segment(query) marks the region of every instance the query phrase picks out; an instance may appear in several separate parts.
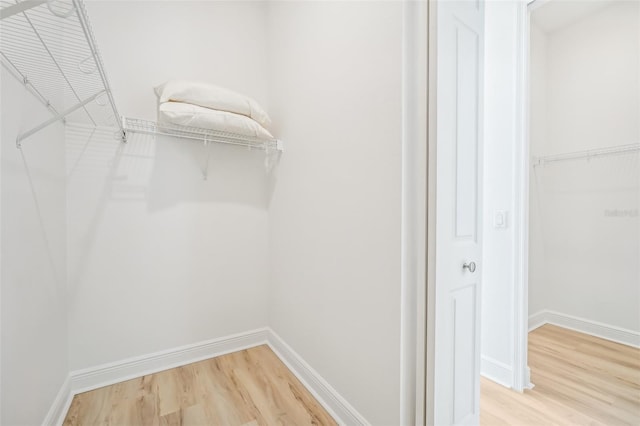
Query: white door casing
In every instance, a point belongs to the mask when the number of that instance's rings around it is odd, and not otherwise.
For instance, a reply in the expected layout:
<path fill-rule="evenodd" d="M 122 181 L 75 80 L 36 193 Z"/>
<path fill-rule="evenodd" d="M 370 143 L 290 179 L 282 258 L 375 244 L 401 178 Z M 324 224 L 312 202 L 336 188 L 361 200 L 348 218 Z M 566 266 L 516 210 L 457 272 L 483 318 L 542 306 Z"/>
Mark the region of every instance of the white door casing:
<path fill-rule="evenodd" d="M 434 423 L 440 425 L 479 424 L 480 339 L 480 314 L 482 263 L 481 217 L 482 209 L 482 146 L 484 7 L 483 1 L 443 1 L 438 2 L 437 15 L 436 152 L 436 251 L 435 308 Z M 464 269 L 463 264 L 472 265 Z"/>

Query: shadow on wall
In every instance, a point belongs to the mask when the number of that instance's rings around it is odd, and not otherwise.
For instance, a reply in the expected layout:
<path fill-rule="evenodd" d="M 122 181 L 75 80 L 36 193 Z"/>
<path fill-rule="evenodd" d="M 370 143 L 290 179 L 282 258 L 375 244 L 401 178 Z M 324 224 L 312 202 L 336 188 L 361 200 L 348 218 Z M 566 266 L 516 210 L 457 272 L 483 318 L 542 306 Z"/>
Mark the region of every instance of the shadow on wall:
<path fill-rule="evenodd" d="M 1 89 L 0 127 L 1 135 L 1 223 L 0 244 L 2 249 L 0 299 L 2 303 L 1 334 L 1 377 L 0 389 L 2 412 L 0 424 L 40 424 L 44 418 L 67 375 L 67 311 L 66 284 L 67 280 L 64 130 L 60 124 L 54 123 L 24 140 L 20 151 L 16 146 L 16 136 L 50 118 L 50 113 L 11 76 L 3 67 L 0 71 Z M 46 348 L 46 357 L 42 351 L 35 348 Z"/>
<path fill-rule="evenodd" d="M 126 144 L 118 143 L 113 129 L 69 125 L 67 132 L 67 160 L 69 180 L 81 180 L 88 177 L 103 177 L 106 198 L 119 201 L 146 201 L 149 211 L 171 207 L 181 203 L 223 203 L 240 204 L 267 210 L 269 198 L 269 174 L 265 165 L 265 152 L 240 147 L 210 144 L 206 148 L 203 143 L 164 136 L 130 134 Z"/>
<path fill-rule="evenodd" d="M 640 255 L 640 215 L 640 156 L 637 152 L 613 156 L 553 163 L 533 168 L 532 178 L 535 182 L 531 215 L 538 237 L 541 253 L 532 259 L 530 268 L 542 275 L 531 285 L 545 288 L 548 295 L 544 308 L 632 330 L 638 330 L 637 304 L 639 296 L 640 269 L 637 261 Z"/>
<path fill-rule="evenodd" d="M 50 180 L 57 182 L 61 182 L 61 176 L 51 173 L 46 172 L 46 170 L 36 168 L 34 174 L 27 158 L 31 158 L 29 154 L 25 154 L 25 149 L 20 149 L 19 153 L 22 160 L 23 172 L 29 187 L 32 200 L 33 212 L 38 223 L 39 232 L 47 257 L 54 283 L 56 284 L 56 296 L 57 300 L 62 300 L 63 295 L 61 291 L 65 280 L 64 272 L 60 266 L 60 262 L 56 261 L 50 235 L 50 227 L 45 222 L 45 214 L 41 205 L 38 188 L 35 181 Z"/>
<path fill-rule="evenodd" d="M 156 138 L 153 170 L 150 180 L 148 195 L 150 209 L 161 209 L 182 202 L 207 202 L 240 204 L 266 210 L 268 206 L 268 182 L 269 176 L 265 168 L 265 152 L 240 147 L 218 144 L 210 144 L 205 146 L 203 142 L 184 140 L 163 136 Z M 151 146 L 149 139 L 154 137 L 143 135 L 134 135 L 132 142 L 145 141 L 145 146 Z"/>
<path fill-rule="evenodd" d="M 7 138 L 6 142 L 11 155 L 6 150 L 3 162 L 3 201 L 8 204 L 3 210 L 5 226 L 3 240 L 8 247 L 6 255 L 9 251 L 25 260 L 31 258 L 45 259 L 42 254 L 46 256 L 48 267 L 41 264 L 43 276 L 51 277 L 48 296 L 60 303 L 63 299 L 63 292 L 66 276 L 64 255 L 59 252 L 59 247 L 64 244 L 64 237 L 61 233 L 60 225 L 64 215 L 59 209 L 64 203 L 64 193 L 60 191 L 63 186 L 63 175 L 57 174 L 53 168 L 58 164 L 62 169 L 62 162 L 56 162 L 55 153 L 50 157 L 41 154 L 46 151 L 50 153 L 51 148 L 42 145 L 49 143 L 53 146 L 53 141 L 48 139 L 52 134 L 48 134 L 41 137 L 34 137 L 21 149 L 17 149 L 14 144 L 15 138 Z M 22 244 L 16 245 L 16 240 L 23 240 Z M 42 279 L 41 283 L 49 282 L 49 279 Z M 54 166 L 46 163 L 50 160 Z M 22 238 L 16 237 L 22 233 Z M 12 262 L 15 268 L 17 262 Z"/>
<path fill-rule="evenodd" d="M 212 144 L 207 145 L 209 160 L 203 143 L 166 136 L 130 134 L 126 144 L 121 143 L 114 128 L 96 128 L 70 124 L 66 128 L 67 176 L 70 196 L 69 207 L 69 217 L 75 238 L 80 238 L 79 244 L 83 249 L 70 259 L 70 281 L 72 294 L 86 269 L 90 266 L 91 254 L 105 216 L 109 212 L 130 212 L 132 221 L 148 220 L 153 222 L 155 213 L 181 208 L 190 204 L 206 204 L 219 207 L 224 205 L 267 211 L 269 199 L 269 174 L 265 165 L 265 152 L 240 147 Z M 216 220 L 216 215 L 211 216 L 212 227 Z"/>
<path fill-rule="evenodd" d="M 59 249 L 65 245 L 64 220 L 64 157 L 62 151 L 62 127 L 55 123 L 22 141 L 22 148 L 18 149 L 15 142 L 18 134 L 31 129 L 48 117 L 48 113 L 3 69 L 2 78 L 2 101 L 7 103 L 2 108 L 2 175 L 3 225 L 2 242 L 5 246 L 2 264 L 10 264 L 11 273 L 21 271 L 12 278 L 19 280 L 26 279 L 37 269 L 41 277 L 31 282 L 41 284 L 50 283 L 50 296 L 58 302 L 63 300 L 63 285 L 66 280 L 65 255 Z"/>

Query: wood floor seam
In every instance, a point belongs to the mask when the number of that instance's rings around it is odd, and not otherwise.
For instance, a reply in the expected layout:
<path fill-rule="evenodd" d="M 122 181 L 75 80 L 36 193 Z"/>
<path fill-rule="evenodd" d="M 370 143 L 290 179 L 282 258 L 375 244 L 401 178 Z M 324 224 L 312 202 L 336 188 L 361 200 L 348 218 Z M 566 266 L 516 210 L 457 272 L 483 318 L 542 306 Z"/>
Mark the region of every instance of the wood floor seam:
<path fill-rule="evenodd" d="M 64 422 L 65 426 L 95 425 L 114 426 L 142 425 L 161 426 L 192 426 L 211 425 L 264 426 L 277 424 L 292 425 L 338 425 L 331 416 L 267 345 L 261 345 L 256 347 L 167 370 L 75 395 Z"/>

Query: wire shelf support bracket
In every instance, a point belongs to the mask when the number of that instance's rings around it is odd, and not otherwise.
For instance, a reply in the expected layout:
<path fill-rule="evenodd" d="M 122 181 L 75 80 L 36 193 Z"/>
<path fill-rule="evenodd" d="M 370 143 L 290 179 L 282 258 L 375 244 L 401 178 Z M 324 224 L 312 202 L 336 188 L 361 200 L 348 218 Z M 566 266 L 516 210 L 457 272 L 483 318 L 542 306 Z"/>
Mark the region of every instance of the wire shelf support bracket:
<path fill-rule="evenodd" d="M 25 139 L 57 121 L 69 121 L 96 126 L 108 125 L 119 129 L 118 136 L 124 142 L 126 137 L 107 77 L 101 57 L 95 41 L 83 0 L 0 0 L 0 61 L 5 69 L 23 85 L 52 114 L 51 118 L 18 136 L 16 142 L 18 149 Z"/>

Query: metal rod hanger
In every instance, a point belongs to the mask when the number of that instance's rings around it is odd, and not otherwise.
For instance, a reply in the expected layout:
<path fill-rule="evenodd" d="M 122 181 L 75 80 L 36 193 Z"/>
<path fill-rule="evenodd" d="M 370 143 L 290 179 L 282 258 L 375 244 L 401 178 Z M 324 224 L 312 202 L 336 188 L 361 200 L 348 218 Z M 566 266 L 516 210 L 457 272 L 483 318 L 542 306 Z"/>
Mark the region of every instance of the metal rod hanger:
<path fill-rule="evenodd" d="M 615 155 L 640 151 L 640 143 L 634 143 L 630 144 L 622 145 L 611 147 L 579 151 L 561 154 L 537 157 L 533 157 L 533 163 L 534 167 L 550 163 L 579 159 L 589 159 L 604 156 Z"/>
<path fill-rule="evenodd" d="M 104 93 L 104 91 L 101 91 L 71 107 L 65 111 L 60 113 L 30 130 L 19 135 L 18 136 L 16 141 L 19 149 L 21 146 L 21 142 L 28 137 L 51 124 L 63 118 L 67 115 L 91 102 Z"/>
<path fill-rule="evenodd" d="M 119 115 L 89 21 L 83 0 L 0 0 L 0 17 L 2 21 L 0 28 L 0 60 L 3 66 L 35 96 L 51 113 L 52 117 L 32 129 L 19 134 L 16 143 L 19 148 L 24 139 L 58 120 L 89 124 L 94 126 L 117 125 L 121 140 L 126 141 L 123 123 L 112 118 Z"/>

